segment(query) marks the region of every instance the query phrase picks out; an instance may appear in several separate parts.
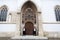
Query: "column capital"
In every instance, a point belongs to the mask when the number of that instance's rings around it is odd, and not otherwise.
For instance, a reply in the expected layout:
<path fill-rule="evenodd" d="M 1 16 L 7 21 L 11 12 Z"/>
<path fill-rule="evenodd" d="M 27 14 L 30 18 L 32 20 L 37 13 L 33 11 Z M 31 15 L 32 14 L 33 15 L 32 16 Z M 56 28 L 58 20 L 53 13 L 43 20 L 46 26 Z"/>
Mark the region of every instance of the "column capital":
<path fill-rule="evenodd" d="M 36 12 L 39 13 L 41 14 L 41 12 Z"/>
<path fill-rule="evenodd" d="M 12 13 L 9 13 L 9 15 L 12 15 Z"/>
<path fill-rule="evenodd" d="M 17 12 L 17 14 L 21 14 L 21 12 Z"/>

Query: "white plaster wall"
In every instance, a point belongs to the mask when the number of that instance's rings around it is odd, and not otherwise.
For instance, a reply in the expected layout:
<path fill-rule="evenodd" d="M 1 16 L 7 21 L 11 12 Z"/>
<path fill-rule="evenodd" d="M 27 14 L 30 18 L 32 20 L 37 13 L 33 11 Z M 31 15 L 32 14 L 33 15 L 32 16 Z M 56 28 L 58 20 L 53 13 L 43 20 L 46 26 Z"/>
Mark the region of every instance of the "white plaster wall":
<path fill-rule="evenodd" d="M 16 5 L 17 3 L 17 1 L 15 0 L 16 1 L 12 0 L 0 0 L 0 6 L 5 5 L 7 5 L 9 9 L 9 10 L 13 11 L 14 10 L 16 10 L 18 5 Z M 14 9 L 14 8 L 15 8 L 16 9 Z"/>
<path fill-rule="evenodd" d="M 0 24 L 0 32 L 16 32 L 17 28 L 16 30 L 16 24 Z"/>
<path fill-rule="evenodd" d="M 60 1 L 56 0 L 50 0 L 52 1 L 46 0 L 48 1 L 44 1 L 40 2 L 42 3 L 41 7 L 42 11 L 42 18 L 44 19 L 41 19 L 45 22 L 56 22 L 56 18 L 54 8 L 56 5 L 60 5 Z"/>
<path fill-rule="evenodd" d="M 43 24 L 43 30 L 46 32 L 60 32 L 60 24 Z"/>

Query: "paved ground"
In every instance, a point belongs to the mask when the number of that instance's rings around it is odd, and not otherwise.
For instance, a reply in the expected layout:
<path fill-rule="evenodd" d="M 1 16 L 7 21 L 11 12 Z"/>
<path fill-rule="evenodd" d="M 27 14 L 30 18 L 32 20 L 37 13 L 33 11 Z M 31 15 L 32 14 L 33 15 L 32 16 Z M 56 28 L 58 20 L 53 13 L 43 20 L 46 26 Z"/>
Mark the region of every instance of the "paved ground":
<path fill-rule="evenodd" d="M 50 38 L 44 37 L 32 36 L 19 36 L 21 37 L 15 36 L 17 37 L 0 37 L 0 40 L 60 40 L 60 38 Z"/>

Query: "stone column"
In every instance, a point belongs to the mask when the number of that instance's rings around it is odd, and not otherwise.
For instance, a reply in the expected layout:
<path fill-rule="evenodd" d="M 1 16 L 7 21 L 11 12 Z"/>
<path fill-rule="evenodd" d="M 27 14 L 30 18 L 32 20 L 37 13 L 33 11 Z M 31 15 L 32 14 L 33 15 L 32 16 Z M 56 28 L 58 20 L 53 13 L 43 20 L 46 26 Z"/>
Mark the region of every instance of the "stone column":
<path fill-rule="evenodd" d="M 9 18 L 8 16 L 9 23 L 11 23 L 11 19 L 12 15 L 13 14 L 9 13 Z"/>
<path fill-rule="evenodd" d="M 39 28 L 38 32 L 38 36 L 41 36 L 42 38 L 43 34 L 43 30 L 42 23 L 42 19 L 41 12 L 37 12 L 38 14 L 37 13 L 38 18 L 37 16 L 38 20 L 38 30 Z"/>
<path fill-rule="evenodd" d="M 23 30 L 22 21 L 22 11 L 20 14 L 20 36 L 24 35 L 23 34 Z"/>
<path fill-rule="evenodd" d="M 20 32 L 21 27 L 20 29 L 21 25 L 21 12 L 17 12 L 16 18 L 17 16 L 16 20 L 17 28 L 17 36 L 20 36 L 21 30 Z"/>

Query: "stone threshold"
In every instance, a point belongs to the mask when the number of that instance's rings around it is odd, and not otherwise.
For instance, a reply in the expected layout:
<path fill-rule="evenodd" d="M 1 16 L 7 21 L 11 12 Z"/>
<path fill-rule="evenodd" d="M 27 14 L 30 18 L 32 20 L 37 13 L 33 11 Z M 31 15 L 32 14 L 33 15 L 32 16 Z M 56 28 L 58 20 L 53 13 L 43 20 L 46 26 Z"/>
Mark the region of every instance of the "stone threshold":
<path fill-rule="evenodd" d="M 47 40 L 49 38 L 45 37 L 36 36 L 32 36 L 26 35 L 28 36 L 19 36 L 11 37 L 11 39 L 46 39 Z"/>

